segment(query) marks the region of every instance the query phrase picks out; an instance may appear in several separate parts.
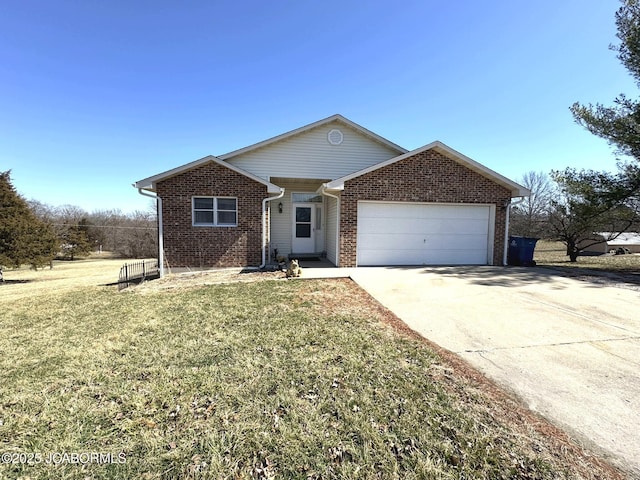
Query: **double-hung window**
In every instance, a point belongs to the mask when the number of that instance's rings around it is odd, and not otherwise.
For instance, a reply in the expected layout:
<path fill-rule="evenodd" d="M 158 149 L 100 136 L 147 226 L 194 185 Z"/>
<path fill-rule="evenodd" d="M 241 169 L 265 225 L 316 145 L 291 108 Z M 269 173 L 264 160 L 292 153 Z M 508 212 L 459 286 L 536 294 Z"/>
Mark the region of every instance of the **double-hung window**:
<path fill-rule="evenodd" d="M 192 206 L 192 222 L 194 226 L 237 226 L 237 199 L 232 197 L 193 197 Z"/>

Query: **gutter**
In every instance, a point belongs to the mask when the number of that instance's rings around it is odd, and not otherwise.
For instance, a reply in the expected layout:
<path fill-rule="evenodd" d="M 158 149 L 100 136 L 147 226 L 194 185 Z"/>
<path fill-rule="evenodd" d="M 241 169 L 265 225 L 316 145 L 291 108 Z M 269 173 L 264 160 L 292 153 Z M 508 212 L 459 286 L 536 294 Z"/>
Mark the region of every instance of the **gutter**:
<path fill-rule="evenodd" d="M 136 184 L 133 184 L 137 189 L 139 194 L 156 200 L 157 209 L 158 229 L 158 252 L 159 274 L 161 279 L 164 275 L 164 258 L 163 235 L 163 229 L 162 206 L 162 199 L 157 195 L 152 195 L 149 193 L 142 190 L 142 188 L 137 188 Z"/>
<path fill-rule="evenodd" d="M 266 236 L 267 232 L 266 217 L 266 204 L 271 201 L 282 198 L 285 193 L 285 189 L 280 187 L 280 193 L 276 196 L 264 198 L 262 202 L 262 262 L 258 269 L 263 269 L 265 266 L 267 261 L 266 250 L 267 243 Z"/>
<path fill-rule="evenodd" d="M 340 266 L 339 252 L 340 226 L 340 197 L 336 195 L 327 192 L 327 183 L 321 185 L 320 189 L 320 193 L 325 196 L 336 199 L 337 216 L 336 235 L 335 243 L 336 247 L 335 257 L 336 263 L 336 267 Z"/>
<path fill-rule="evenodd" d="M 510 211 L 511 207 L 521 204 L 525 200 L 526 196 L 521 196 L 517 201 L 512 203 L 510 198 L 508 205 L 507 203 L 506 207 L 507 211 L 506 210 L 505 233 L 504 247 L 503 258 L 503 266 L 506 266 L 508 263 L 508 237 L 510 218 Z"/>

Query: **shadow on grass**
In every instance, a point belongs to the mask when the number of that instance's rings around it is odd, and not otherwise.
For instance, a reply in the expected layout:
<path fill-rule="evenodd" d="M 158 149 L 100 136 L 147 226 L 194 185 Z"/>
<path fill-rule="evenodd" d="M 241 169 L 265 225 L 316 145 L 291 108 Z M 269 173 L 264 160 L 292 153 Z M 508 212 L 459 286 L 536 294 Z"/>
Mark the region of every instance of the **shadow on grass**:
<path fill-rule="evenodd" d="M 5 281 L 0 281 L 0 286 L 5 285 L 16 284 L 20 284 L 29 283 L 33 280 L 3 280 Z"/>

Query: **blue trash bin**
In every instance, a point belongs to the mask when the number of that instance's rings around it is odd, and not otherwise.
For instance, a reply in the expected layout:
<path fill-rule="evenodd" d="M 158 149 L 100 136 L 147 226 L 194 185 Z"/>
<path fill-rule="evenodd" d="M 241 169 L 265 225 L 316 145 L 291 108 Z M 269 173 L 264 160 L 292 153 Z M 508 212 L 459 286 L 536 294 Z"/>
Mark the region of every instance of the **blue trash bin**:
<path fill-rule="evenodd" d="M 514 236 L 509 236 L 508 256 L 507 261 L 508 265 L 521 266 L 534 266 L 537 264 L 533 259 L 535 245 L 539 239 L 526 237 Z"/>

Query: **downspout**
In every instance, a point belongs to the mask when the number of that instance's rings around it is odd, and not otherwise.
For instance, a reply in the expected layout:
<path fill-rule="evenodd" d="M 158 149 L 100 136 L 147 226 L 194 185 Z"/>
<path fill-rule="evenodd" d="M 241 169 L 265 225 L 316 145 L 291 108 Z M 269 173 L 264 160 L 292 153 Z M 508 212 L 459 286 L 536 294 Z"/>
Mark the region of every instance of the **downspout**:
<path fill-rule="evenodd" d="M 505 232 L 505 236 L 503 258 L 503 266 L 506 266 L 508 262 L 507 257 L 508 259 L 508 237 L 510 218 L 510 211 L 511 207 L 521 204 L 525 199 L 527 197 L 522 196 L 520 197 L 515 197 L 520 199 L 512 204 L 510 199 L 506 206 L 507 212 L 506 210 Z"/>
<path fill-rule="evenodd" d="M 266 206 L 267 202 L 282 198 L 285 193 L 285 189 L 280 187 L 280 192 L 277 196 L 269 197 L 263 199 L 262 204 L 262 262 L 258 269 L 263 269 L 265 266 L 267 261 L 266 252 L 267 241 L 266 237 L 267 232 L 266 231 L 267 227 L 266 222 Z"/>
<path fill-rule="evenodd" d="M 157 211 L 158 227 L 158 251 L 159 274 L 161 279 L 164 275 L 164 259 L 163 236 L 163 228 L 162 205 L 162 199 L 157 195 L 152 195 L 144 191 L 140 188 L 138 188 L 138 192 L 142 195 L 156 200 Z"/>
<path fill-rule="evenodd" d="M 335 241 L 336 249 L 335 256 L 336 262 L 336 266 L 339 267 L 340 260 L 339 257 L 339 242 L 340 236 L 339 237 L 340 218 L 340 197 L 336 195 L 328 193 L 326 190 L 326 184 L 323 184 L 321 187 L 320 193 L 328 197 L 336 199 L 337 218 L 336 233 L 336 237 Z"/>

